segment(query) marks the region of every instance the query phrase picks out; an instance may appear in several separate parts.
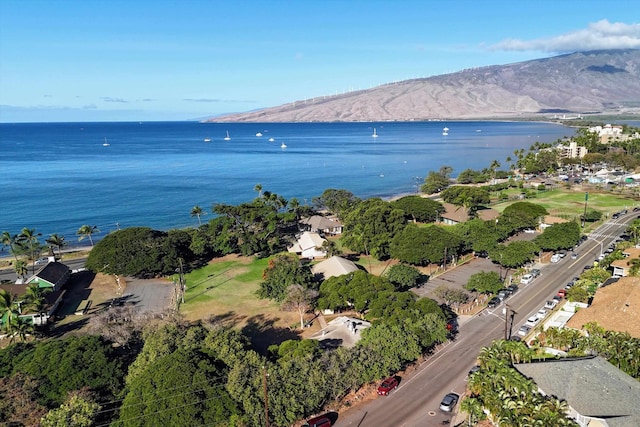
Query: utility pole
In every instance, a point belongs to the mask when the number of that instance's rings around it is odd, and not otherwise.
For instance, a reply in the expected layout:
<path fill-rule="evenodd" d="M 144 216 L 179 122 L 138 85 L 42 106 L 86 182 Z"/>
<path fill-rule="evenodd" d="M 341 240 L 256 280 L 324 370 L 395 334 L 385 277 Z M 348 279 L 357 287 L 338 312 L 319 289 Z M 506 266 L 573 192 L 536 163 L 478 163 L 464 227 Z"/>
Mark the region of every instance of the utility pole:
<path fill-rule="evenodd" d="M 264 393 L 265 415 L 265 427 L 269 427 L 268 410 L 268 403 L 267 382 L 267 372 L 265 367 L 263 365 L 263 383 Z"/>
<path fill-rule="evenodd" d="M 587 211 L 588 193 L 589 192 L 585 192 L 585 199 L 584 208 L 584 212 L 582 220 L 582 227 L 584 230 L 585 224 Z"/>
<path fill-rule="evenodd" d="M 510 338 L 510 323 L 513 323 L 512 322 L 514 314 L 515 316 L 515 311 L 512 310 L 508 304 L 505 304 L 505 320 L 504 335 L 504 339 L 507 340 Z M 511 318 L 511 322 L 510 321 Z"/>

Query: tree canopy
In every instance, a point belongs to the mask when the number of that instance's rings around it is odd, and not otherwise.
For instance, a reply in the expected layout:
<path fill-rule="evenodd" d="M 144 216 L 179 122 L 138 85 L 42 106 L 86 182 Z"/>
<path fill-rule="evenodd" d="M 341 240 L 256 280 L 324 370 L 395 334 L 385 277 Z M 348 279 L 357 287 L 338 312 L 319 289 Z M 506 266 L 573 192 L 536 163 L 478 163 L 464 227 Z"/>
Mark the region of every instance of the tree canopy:
<path fill-rule="evenodd" d="M 581 235 L 581 229 L 579 224 L 574 222 L 562 223 L 554 224 L 546 228 L 542 234 L 536 237 L 535 242 L 538 246 L 544 250 L 549 250 L 568 249 L 576 245 Z"/>
<path fill-rule="evenodd" d="M 391 256 L 403 262 L 415 265 L 422 266 L 432 263 L 441 263 L 444 259 L 446 250 L 448 256 L 453 256 L 457 255 L 462 244 L 462 239 L 456 235 L 438 226 L 432 226 L 424 228 L 418 227 L 413 224 L 408 224 L 401 233 L 400 233 L 392 240 L 390 250 Z"/>
<path fill-rule="evenodd" d="M 418 196 L 406 196 L 392 202 L 391 203 L 393 207 L 404 211 L 406 219 L 424 223 L 436 221 L 445 210 L 442 204 L 429 198 L 425 198 Z"/>

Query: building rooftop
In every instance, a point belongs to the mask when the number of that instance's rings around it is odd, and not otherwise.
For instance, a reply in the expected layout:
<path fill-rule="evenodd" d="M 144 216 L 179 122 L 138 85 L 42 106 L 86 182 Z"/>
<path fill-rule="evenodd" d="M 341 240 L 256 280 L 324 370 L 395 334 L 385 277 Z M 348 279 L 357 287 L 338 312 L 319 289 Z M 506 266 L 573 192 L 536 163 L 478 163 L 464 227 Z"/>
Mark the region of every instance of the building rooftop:
<path fill-rule="evenodd" d="M 640 382 L 618 369 L 601 357 L 587 357 L 585 358 L 574 358 L 531 363 L 516 364 L 515 368 L 525 376 L 532 379 L 544 394 L 554 396 L 562 400 L 566 400 L 569 405 L 580 414 L 585 416 L 605 419 L 609 427 L 637 427 L 640 423 Z"/>

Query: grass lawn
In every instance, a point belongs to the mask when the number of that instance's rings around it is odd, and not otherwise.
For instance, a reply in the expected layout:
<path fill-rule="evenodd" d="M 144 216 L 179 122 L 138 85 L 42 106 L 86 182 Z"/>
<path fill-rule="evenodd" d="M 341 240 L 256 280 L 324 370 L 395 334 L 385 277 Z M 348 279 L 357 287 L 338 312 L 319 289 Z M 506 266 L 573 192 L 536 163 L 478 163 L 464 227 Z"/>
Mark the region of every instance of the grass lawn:
<path fill-rule="evenodd" d="M 536 198 L 521 200 L 511 200 L 491 207 L 501 212 L 508 206 L 518 201 L 526 201 L 544 206 L 549 211 L 550 215 L 559 216 L 570 219 L 583 215 L 585 202 L 585 192 L 581 191 L 573 191 L 565 189 L 556 189 L 549 191 L 539 192 Z M 627 197 L 607 192 L 601 192 L 589 191 L 587 206 L 588 210 L 594 209 L 600 211 L 604 214 L 610 214 L 622 209 L 635 206 L 637 202 Z M 518 189 L 516 193 L 521 192 Z"/>
<path fill-rule="evenodd" d="M 244 335 L 249 337 L 255 349 L 264 353 L 269 345 L 291 339 L 297 339 L 316 332 L 319 328 L 316 321 L 313 328 L 299 330 L 299 317 L 297 313 L 281 311 L 277 303 L 271 300 L 258 298 L 256 294 L 264 270 L 267 266 L 268 259 L 259 259 L 230 255 L 222 258 L 215 259 L 205 267 L 185 275 L 187 290 L 185 294 L 185 301 L 180 307 L 180 313 L 188 320 L 210 319 L 223 325 L 241 329 Z"/>

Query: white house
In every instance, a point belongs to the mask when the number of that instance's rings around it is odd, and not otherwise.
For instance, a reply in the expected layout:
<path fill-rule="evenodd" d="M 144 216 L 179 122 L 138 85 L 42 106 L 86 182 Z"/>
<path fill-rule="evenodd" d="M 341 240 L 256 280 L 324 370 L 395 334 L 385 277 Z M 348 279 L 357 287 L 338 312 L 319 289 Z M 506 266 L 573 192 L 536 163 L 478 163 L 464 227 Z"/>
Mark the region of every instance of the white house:
<path fill-rule="evenodd" d="M 315 258 L 326 257 L 327 253 L 323 248 L 323 244 L 326 240 L 317 233 L 311 232 L 305 232 L 298 236 L 296 243 L 292 246 L 288 248 L 288 252 L 295 253 L 304 258 L 313 259 Z"/>

